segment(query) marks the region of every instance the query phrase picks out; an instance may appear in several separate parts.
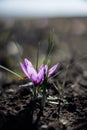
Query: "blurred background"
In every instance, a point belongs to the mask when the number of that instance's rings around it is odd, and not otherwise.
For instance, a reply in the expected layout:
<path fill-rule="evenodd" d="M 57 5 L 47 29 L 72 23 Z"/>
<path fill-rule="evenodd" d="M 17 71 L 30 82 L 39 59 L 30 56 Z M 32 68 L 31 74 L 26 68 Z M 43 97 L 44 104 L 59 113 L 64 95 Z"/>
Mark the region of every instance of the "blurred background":
<path fill-rule="evenodd" d="M 27 58 L 35 65 L 36 61 L 36 57 L 38 45 L 38 43 L 40 43 L 40 47 L 39 64 L 41 65 L 45 56 L 45 53 L 47 48 L 48 40 L 50 32 L 52 32 L 52 41 L 54 45 L 54 47 L 50 56 L 50 61 L 51 65 L 52 65 L 59 62 L 65 62 L 69 61 L 73 59 L 77 60 L 80 56 L 83 56 L 87 54 L 87 1 L 85 0 L 75 0 L 71 1 L 67 0 L 62 0 L 61 2 L 58 0 L 53 0 L 49 1 L 49 0 L 40 1 L 40 0 L 25 1 L 2 0 L 0 2 L 0 65 L 2 65 L 12 70 L 21 75 L 23 75 L 22 71 L 20 67 L 20 63 L 25 57 Z M 9 73 L 2 69 L 0 69 L 0 84 L 3 82 L 9 81 L 18 78 L 13 75 Z"/>

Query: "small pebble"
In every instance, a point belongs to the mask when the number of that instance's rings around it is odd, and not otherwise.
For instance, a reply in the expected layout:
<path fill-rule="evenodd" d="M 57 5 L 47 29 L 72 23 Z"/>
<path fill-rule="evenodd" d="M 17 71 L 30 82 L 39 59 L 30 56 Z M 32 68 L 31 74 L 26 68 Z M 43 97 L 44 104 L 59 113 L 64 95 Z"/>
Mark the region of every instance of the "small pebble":
<path fill-rule="evenodd" d="M 41 128 L 41 130 L 48 130 L 48 126 L 46 125 L 42 125 Z"/>

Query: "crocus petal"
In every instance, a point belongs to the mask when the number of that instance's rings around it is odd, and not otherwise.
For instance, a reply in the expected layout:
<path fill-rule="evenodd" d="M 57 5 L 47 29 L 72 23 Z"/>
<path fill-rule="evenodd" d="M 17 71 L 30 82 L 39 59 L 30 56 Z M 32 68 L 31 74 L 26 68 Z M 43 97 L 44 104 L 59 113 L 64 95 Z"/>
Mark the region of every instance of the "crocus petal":
<path fill-rule="evenodd" d="M 43 65 L 39 68 L 38 72 L 37 83 L 39 83 L 43 81 L 44 79 L 45 72 L 44 74 L 45 66 Z"/>
<path fill-rule="evenodd" d="M 32 63 L 26 58 L 24 60 L 25 65 L 31 67 L 33 67 Z"/>
<path fill-rule="evenodd" d="M 37 74 L 36 70 L 32 67 L 29 67 L 28 65 L 27 70 L 28 75 L 32 81 L 33 82 L 35 82 L 37 79 Z"/>
<path fill-rule="evenodd" d="M 38 70 L 38 73 L 42 68 L 43 70 L 44 65 L 41 65 Z"/>
<path fill-rule="evenodd" d="M 48 77 L 49 77 L 54 73 L 58 66 L 58 64 L 55 65 L 51 68 L 49 69 L 48 73 Z"/>
<path fill-rule="evenodd" d="M 33 81 L 34 80 L 36 80 L 37 74 L 37 73 L 32 64 L 29 60 L 25 58 L 24 61 L 23 65 L 21 62 L 20 64 L 23 71 L 27 77 Z"/>
<path fill-rule="evenodd" d="M 48 66 L 46 65 L 41 65 L 38 71 L 39 72 L 42 68 L 44 71 L 44 75 L 46 75 L 48 70 Z"/>
<path fill-rule="evenodd" d="M 30 78 L 27 71 L 27 67 L 25 63 L 22 64 L 21 62 L 20 65 L 23 71 L 28 78 Z"/>

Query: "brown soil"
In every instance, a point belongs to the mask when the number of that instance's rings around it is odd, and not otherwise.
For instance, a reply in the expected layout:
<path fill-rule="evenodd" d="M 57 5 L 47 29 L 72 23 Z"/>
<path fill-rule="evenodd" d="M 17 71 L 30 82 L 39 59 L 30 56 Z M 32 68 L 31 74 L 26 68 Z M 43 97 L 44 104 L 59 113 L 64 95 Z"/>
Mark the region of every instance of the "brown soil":
<path fill-rule="evenodd" d="M 62 84 L 65 76 L 66 74 L 66 81 L 64 87 L 64 99 L 59 100 L 59 94 L 51 83 L 48 84 L 47 88 L 48 88 L 46 104 L 44 109 L 42 113 L 41 104 L 41 98 L 38 98 L 35 100 L 32 99 L 32 86 L 28 86 L 22 87 L 19 86 L 28 82 L 26 81 L 18 81 L 6 84 L 4 82 L 3 84 L 0 91 L 0 130 L 27 130 L 31 129 L 32 130 L 87 130 L 87 82 L 87 78 L 83 68 L 77 64 L 73 62 L 71 67 L 67 70 L 66 69 L 67 63 L 62 63 L 62 67 L 60 64 L 59 73 L 61 70 L 61 74 L 60 72 L 59 75 L 54 78 L 54 82 L 58 81 L 60 85 Z"/>

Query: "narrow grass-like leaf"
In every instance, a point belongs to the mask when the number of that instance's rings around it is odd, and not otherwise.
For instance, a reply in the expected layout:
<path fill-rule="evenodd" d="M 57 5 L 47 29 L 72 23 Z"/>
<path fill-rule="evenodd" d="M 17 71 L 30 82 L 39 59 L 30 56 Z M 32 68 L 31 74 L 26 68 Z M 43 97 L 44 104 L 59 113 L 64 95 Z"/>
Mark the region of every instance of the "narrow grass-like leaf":
<path fill-rule="evenodd" d="M 1 68 L 11 73 L 20 78 L 22 78 L 22 76 L 21 76 L 15 72 L 1 65 L 0 64 L 0 68 Z"/>
<path fill-rule="evenodd" d="M 38 65 L 39 55 L 40 43 L 38 43 L 37 53 L 36 62 L 36 70 L 38 70 Z"/>
<path fill-rule="evenodd" d="M 53 48 L 53 32 L 50 32 L 48 40 L 48 46 L 46 52 L 45 58 L 43 62 L 43 64 L 47 64 L 48 60 L 48 58 Z"/>

